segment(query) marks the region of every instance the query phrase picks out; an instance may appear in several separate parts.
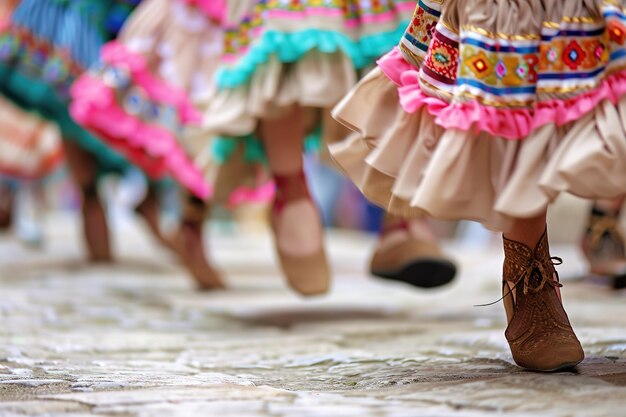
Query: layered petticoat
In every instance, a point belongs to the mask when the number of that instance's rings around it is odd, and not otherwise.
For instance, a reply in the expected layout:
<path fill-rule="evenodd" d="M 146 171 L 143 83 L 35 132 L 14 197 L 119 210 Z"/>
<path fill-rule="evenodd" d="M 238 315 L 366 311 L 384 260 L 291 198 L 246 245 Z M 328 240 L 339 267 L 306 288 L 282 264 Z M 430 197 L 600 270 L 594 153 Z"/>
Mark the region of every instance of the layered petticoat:
<path fill-rule="evenodd" d="M 21 0 L 9 19 L 4 19 L 0 25 L 0 93 L 26 109 L 34 110 L 58 125 L 64 139 L 75 141 L 82 147 L 97 156 L 102 170 L 119 170 L 127 166 L 124 159 L 75 123 L 68 113 L 69 89 L 74 80 L 91 64 L 97 60 L 99 50 L 109 36 L 105 26 L 109 13 L 115 5 L 114 0 Z"/>
<path fill-rule="evenodd" d="M 345 138 L 346 130 L 330 118 L 330 110 L 357 82 L 360 70 L 374 63 L 377 58 L 396 44 L 412 14 L 415 1 L 343 1 L 323 2 L 315 1 L 283 2 L 252 0 L 234 0 L 229 3 L 229 14 L 226 21 L 224 65 L 217 74 L 218 93 L 205 105 L 202 128 L 218 136 L 212 147 L 213 161 L 224 166 L 231 163 L 233 158 L 244 158 L 242 162 L 262 166 L 265 161 L 265 154 L 256 132 L 260 120 L 281 116 L 295 105 L 305 108 L 308 135 L 306 148 L 314 148 L 321 141 L 334 141 Z"/>
<path fill-rule="evenodd" d="M 615 197 L 626 193 L 626 48 L 626 20 L 622 1 L 593 0 L 544 2 L 535 0 L 508 2 L 477 0 L 433 2 L 422 0 L 398 48 L 380 60 L 379 65 L 335 109 L 333 116 L 356 132 L 350 139 L 331 147 L 332 156 L 369 199 L 399 215 L 428 215 L 445 219 L 467 219 L 479 221 L 492 229 L 507 230 L 513 219 L 531 217 L 540 213 L 563 191 L 591 199 Z"/>
<path fill-rule="evenodd" d="M 106 142 L 126 156 L 153 178 L 170 175 L 191 192 L 202 198 L 210 196 L 210 189 L 201 170 L 194 164 L 181 140 L 185 127 L 201 119 L 191 100 L 212 95 L 213 83 L 212 79 L 222 52 L 223 40 L 220 25 L 225 5 L 215 0 L 148 0 L 143 2 L 131 17 L 116 40 L 105 45 L 101 52 L 100 62 L 78 80 L 72 89 L 71 115 L 84 126 L 98 133 Z"/>

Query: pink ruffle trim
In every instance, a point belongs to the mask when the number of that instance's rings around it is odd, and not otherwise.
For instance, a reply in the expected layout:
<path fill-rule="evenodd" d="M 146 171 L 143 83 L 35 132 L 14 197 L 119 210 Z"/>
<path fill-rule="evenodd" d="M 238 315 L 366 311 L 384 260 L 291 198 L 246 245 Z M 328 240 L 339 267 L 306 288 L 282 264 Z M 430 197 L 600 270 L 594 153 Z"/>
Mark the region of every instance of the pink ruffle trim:
<path fill-rule="evenodd" d="M 134 52 L 129 49 L 123 44 L 117 41 L 108 42 L 102 49 L 101 54 L 102 61 L 114 67 L 120 67 L 129 71 L 132 83 L 142 88 L 151 100 L 160 103 L 169 104 L 176 108 L 183 124 L 200 122 L 202 117 L 190 101 L 185 91 L 151 74 L 144 57 L 140 54 Z"/>
<path fill-rule="evenodd" d="M 183 186 L 200 198 L 208 198 L 212 194 L 210 186 L 205 182 L 203 174 L 187 156 L 171 132 L 159 126 L 150 125 L 131 115 L 118 105 L 114 89 L 104 84 L 102 80 L 87 73 L 80 77 L 72 87 L 71 92 L 73 100 L 70 106 L 70 113 L 77 122 L 100 135 L 111 147 L 117 150 L 145 171 L 151 177 L 158 178 L 168 173 Z"/>
<path fill-rule="evenodd" d="M 194 6 L 201 10 L 203 13 L 211 19 L 217 22 L 222 22 L 225 20 L 226 12 L 226 0 L 182 0 L 183 2 Z"/>
<path fill-rule="evenodd" d="M 561 126 L 578 119 L 590 112 L 603 100 L 610 100 L 614 105 L 626 92 L 626 71 L 620 71 L 608 77 L 595 89 L 567 100 L 550 100 L 537 103 L 533 110 L 517 109 L 500 109 L 482 105 L 477 102 L 449 103 L 441 99 L 426 95 L 421 89 L 419 83 L 419 71 L 404 60 L 402 54 L 396 48 L 378 61 L 379 67 L 388 78 L 398 86 L 399 102 L 406 112 L 413 113 L 424 106 L 435 119 L 436 124 L 447 129 L 452 128 L 468 131 L 472 129 L 508 139 L 517 140 L 525 138 L 538 128 L 551 123 Z"/>

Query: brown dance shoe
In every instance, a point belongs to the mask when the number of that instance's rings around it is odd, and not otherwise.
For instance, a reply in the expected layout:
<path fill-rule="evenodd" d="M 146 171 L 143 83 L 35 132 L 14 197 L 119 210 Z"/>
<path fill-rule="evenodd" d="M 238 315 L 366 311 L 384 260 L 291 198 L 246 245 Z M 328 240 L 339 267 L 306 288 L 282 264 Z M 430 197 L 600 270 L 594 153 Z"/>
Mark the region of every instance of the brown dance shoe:
<path fill-rule="evenodd" d="M 308 296 L 320 295 L 329 291 L 331 275 L 325 252 L 323 241 L 323 231 L 320 226 L 319 236 L 312 237 L 320 242 L 317 250 L 305 255 L 289 253 L 287 249 L 288 245 L 285 234 L 280 226 L 280 218 L 283 212 L 288 205 L 304 201 L 315 206 L 310 196 L 303 172 L 294 175 L 284 176 L 275 176 L 276 188 L 276 195 L 271 214 L 271 224 L 274 235 L 274 243 L 281 268 L 290 286 L 301 295 Z M 315 207 L 318 217 L 320 212 Z"/>
<path fill-rule="evenodd" d="M 591 213 L 586 231 L 583 237 L 581 247 L 589 265 L 589 274 L 604 277 L 608 277 L 612 280 L 612 284 L 615 289 L 626 288 L 626 246 L 624 237 L 619 224 L 619 212 L 607 212 L 594 207 Z"/>
<path fill-rule="evenodd" d="M 370 272 L 374 276 L 390 280 L 402 282 L 421 288 L 434 288 L 448 284 L 454 279 L 457 269 L 456 265 L 445 257 L 436 241 L 432 239 L 421 238 L 411 231 L 409 221 L 402 219 L 395 219 L 395 221 L 386 223 L 382 231 L 379 244 L 372 257 L 370 264 Z"/>
<path fill-rule="evenodd" d="M 503 272 L 503 297 L 508 323 L 505 335 L 510 347 L 514 360 L 519 366 L 532 371 L 554 372 L 574 367 L 584 359 L 583 349 L 572 328 L 561 301 L 559 289 L 561 285 L 554 266 L 561 263 L 560 259 L 550 257 L 547 235 L 547 230 L 541 238 L 534 251 L 523 244 L 504 238 L 505 258 Z"/>

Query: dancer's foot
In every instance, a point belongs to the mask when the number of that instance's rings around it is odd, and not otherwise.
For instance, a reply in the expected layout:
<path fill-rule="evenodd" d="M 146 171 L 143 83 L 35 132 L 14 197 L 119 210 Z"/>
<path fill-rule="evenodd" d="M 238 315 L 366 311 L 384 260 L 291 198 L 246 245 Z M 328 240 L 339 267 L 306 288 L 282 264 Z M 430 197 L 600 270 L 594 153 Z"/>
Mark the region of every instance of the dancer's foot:
<path fill-rule="evenodd" d="M 198 222 L 190 222 L 184 221 L 177 233 L 175 240 L 179 256 L 185 267 L 194 279 L 199 289 L 203 291 L 217 290 L 226 288 L 221 278 L 220 274 L 207 260 L 204 246 L 202 230 L 202 223 Z"/>
<path fill-rule="evenodd" d="M 567 315 L 563 307 L 559 288 L 561 287 L 554 265 L 560 263 L 560 259 L 550 257 L 546 231 L 536 246 L 534 250 L 521 243 L 504 238 L 505 259 L 503 273 L 503 299 L 508 321 L 508 325 L 505 334 L 515 361 L 520 367 L 535 371 L 553 372 L 572 368 L 584 359 L 584 352 L 571 326 Z"/>
<path fill-rule="evenodd" d="M 203 226 L 206 214 L 210 211 L 208 206 L 201 200 L 188 194 L 184 200 L 183 215 L 183 220 L 180 227 L 172 241 L 181 261 L 192 276 L 200 290 L 216 290 L 225 288 L 219 272 L 208 262 L 204 244 Z"/>
<path fill-rule="evenodd" d="M 277 191 L 272 213 L 271 223 L 274 234 L 276 250 L 282 270 L 292 288 L 301 294 L 306 296 L 323 294 L 328 291 L 330 284 L 330 270 L 325 254 L 323 238 L 323 227 L 318 209 L 310 196 L 304 174 L 301 172 L 293 175 L 283 176 L 275 176 Z"/>
<path fill-rule="evenodd" d="M 386 215 L 383 227 L 377 246 L 370 263 L 370 270 L 372 275 L 383 278 L 407 283 L 420 288 L 432 288 L 442 286 L 451 282 L 455 277 L 457 268 L 455 264 L 444 256 L 432 231 L 424 218 L 406 220 Z"/>
<path fill-rule="evenodd" d="M 135 212 L 141 216 L 145 221 L 151 233 L 161 245 L 172 251 L 177 252 L 176 242 L 172 239 L 162 233 L 159 220 L 159 203 L 155 192 L 150 188 L 147 195 L 135 209 Z"/>

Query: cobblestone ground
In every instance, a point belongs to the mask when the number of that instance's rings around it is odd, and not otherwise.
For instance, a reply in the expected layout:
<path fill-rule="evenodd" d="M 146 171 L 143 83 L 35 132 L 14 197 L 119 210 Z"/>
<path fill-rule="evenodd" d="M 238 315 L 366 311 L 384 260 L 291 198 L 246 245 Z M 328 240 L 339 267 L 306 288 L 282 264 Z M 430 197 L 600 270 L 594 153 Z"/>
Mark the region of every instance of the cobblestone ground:
<path fill-rule="evenodd" d="M 366 277 L 364 266 L 373 240 L 356 234 L 333 234 L 329 238 L 336 281 L 331 296 L 305 301 L 288 292 L 276 271 L 269 242 L 264 235 L 245 238 L 219 233 L 211 237 L 214 255 L 228 275 L 231 292 L 198 294 L 169 254 L 151 243 L 142 230 L 127 226 L 116 233 L 119 262 L 115 267 L 89 266 L 82 262 L 76 223 L 60 217 L 49 221 L 47 246 L 40 252 L 25 248 L 7 236 L 0 239 L 0 416 L 27 415 L 64 416 L 213 416 L 236 417 L 448 416 L 534 415 L 555 416 L 626 416 L 626 296 L 574 279 L 582 267 L 574 248 L 554 248 L 555 254 L 564 255 L 567 264 L 560 271 L 567 277 L 564 294 L 570 316 L 585 346 L 587 358 L 576 373 L 536 374 L 521 371 L 513 365 L 503 336 L 504 316 L 501 305 L 473 307 L 499 298 L 500 251 L 470 249 L 448 245 L 461 264 L 462 273 L 455 285 L 443 291 L 419 292 L 400 285 L 391 285 Z"/>

